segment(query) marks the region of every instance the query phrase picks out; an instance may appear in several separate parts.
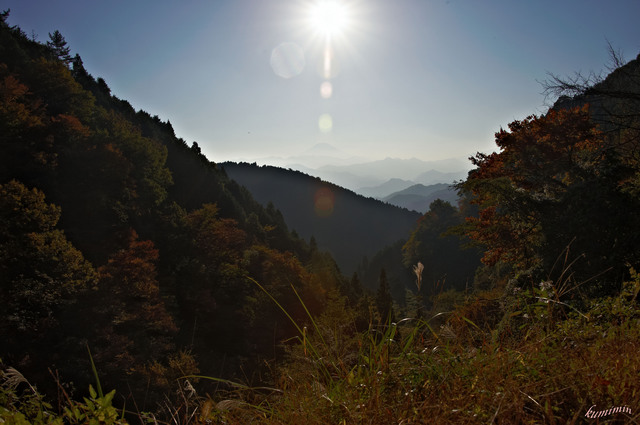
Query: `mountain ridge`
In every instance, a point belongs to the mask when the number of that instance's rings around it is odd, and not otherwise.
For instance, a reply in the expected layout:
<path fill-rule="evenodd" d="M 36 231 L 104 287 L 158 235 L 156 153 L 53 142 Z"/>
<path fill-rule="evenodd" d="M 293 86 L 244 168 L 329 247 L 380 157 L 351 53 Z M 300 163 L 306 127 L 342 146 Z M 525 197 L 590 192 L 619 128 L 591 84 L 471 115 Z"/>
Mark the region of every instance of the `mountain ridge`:
<path fill-rule="evenodd" d="M 413 185 L 405 189 L 391 194 L 382 199 L 385 202 L 415 211 L 419 212 L 423 214 L 428 211 L 432 202 L 438 199 L 448 202 L 455 206 L 457 204 L 459 197 L 452 185 L 443 183 L 426 186 L 421 184 Z"/>
<path fill-rule="evenodd" d="M 315 238 L 318 247 L 331 253 L 343 272 L 351 273 L 357 270 L 358 265 L 365 256 L 371 257 L 383 248 L 409 236 L 422 214 L 371 198 L 367 198 L 341 186 L 301 172 L 272 166 L 261 166 L 245 163 L 224 162 L 219 164 L 230 178 L 248 189 L 254 198 L 265 206 L 271 203 L 280 211 L 289 227 L 305 239 Z M 375 233 L 370 230 L 377 229 Z"/>
<path fill-rule="evenodd" d="M 456 180 L 464 179 L 471 168 L 471 164 L 464 158 L 450 158 L 435 160 L 425 160 L 417 158 L 399 158 L 389 157 L 373 160 L 351 155 L 328 143 L 322 142 L 298 154 L 287 157 L 269 157 L 252 160 L 245 159 L 227 162 L 248 163 L 253 163 L 300 171 L 306 174 L 318 177 L 365 196 L 382 197 L 391 193 L 371 192 L 363 189 L 382 185 L 391 179 L 396 178 L 426 185 L 437 183 L 451 183 Z M 398 186 L 395 190 L 403 189 Z"/>

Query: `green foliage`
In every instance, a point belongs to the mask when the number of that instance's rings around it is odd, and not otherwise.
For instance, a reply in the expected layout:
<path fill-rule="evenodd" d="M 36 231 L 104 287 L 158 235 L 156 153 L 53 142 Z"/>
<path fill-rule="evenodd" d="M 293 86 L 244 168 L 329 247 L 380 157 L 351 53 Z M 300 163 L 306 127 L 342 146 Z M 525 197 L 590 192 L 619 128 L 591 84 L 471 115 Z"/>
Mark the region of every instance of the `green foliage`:
<path fill-rule="evenodd" d="M 40 57 L 34 59 L 25 70 L 18 70 L 32 92 L 37 94 L 40 99 L 46 100 L 44 107 L 47 114 L 52 118 L 61 115 L 77 117 L 82 123 L 88 123 L 92 116 L 95 98 L 83 89 L 81 85 L 75 81 L 66 64 L 56 60 L 53 61 Z"/>
<path fill-rule="evenodd" d="M 137 201 L 139 209 L 137 213 L 144 213 L 149 208 L 157 207 L 165 200 L 167 195 L 166 191 L 172 182 L 170 172 L 165 166 L 167 155 L 167 149 L 156 141 L 144 137 L 136 127 L 122 116 L 114 111 L 105 111 L 99 110 L 100 113 L 97 118 L 97 130 L 93 141 L 98 146 L 109 148 L 121 153 L 127 162 L 120 171 L 126 173 L 121 179 L 127 184 L 129 179 L 137 183 L 131 188 L 127 188 L 128 195 Z M 114 167 L 111 172 L 117 171 Z"/>
<path fill-rule="evenodd" d="M 354 333 L 352 316 L 343 301 L 333 298 L 326 312 L 315 320 L 314 329 L 302 330 L 298 345 L 291 348 L 289 363 L 282 369 L 278 387 L 263 395 L 253 391 L 235 394 L 233 407 L 217 411 L 217 418 L 228 423 L 245 423 L 253 420 L 262 423 L 399 423 L 551 423 L 578 422 L 594 404 L 601 411 L 614 406 L 629 406 L 632 412 L 637 411 L 638 375 L 640 364 L 635 352 L 640 346 L 640 306 L 637 301 L 640 285 L 637 274 L 632 270 L 633 279 L 626 283 L 620 295 L 596 300 L 583 312 L 556 301 L 554 284 L 545 282 L 528 292 L 523 290 L 505 294 L 500 291 L 486 292 L 457 305 L 446 315 L 438 314 L 425 321 L 404 320 L 379 329 L 379 337 L 373 328 L 363 334 Z M 507 338 L 491 339 L 495 329 L 521 330 Z M 617 413 L 606 419 L 622 421 L 631 417 L 623 413 Z M 481 323 L 482 318 L 497 317 L 501 314 L 505 317 L 499 326 L 495 319 Z M 516 304 L 523 310 L 514 310 Z M 508 306 L 510 298 L 515 304 Z"/>
<path fill-rule="evenodd" d="M 323 314 L 313 319 L 311 327 L 299 328 L 298 343 L 289 349 L 289 362 L 280 369 L 276 387 L 253 387 L 218 378 L 207 379 L 231 389 L 217 394 L 217 399 L 183 394 L 183 401 L 171 407 L 172 416 L 188 423 L 209 423 L 213 421 L 234 424 L 256 422 L 268 424 L 295 423 L 323 424 L 328 423 L 423 423 L 427 417 L 430 423 L 547 423 L 577 421 L 594 405 L 601 410 L 615 406 L 629 406 L 633 413 L 637 408 L 638 376 L 640 365 L 636 354 L 640 346 L 640 307 L 637 301 L 640 285 L 638 275 L 631 269 L 632 279 L 626 282 L 620 295 L 594 300 L 587 310 L 580 312 L 557 303 L 537 303 L 545 299 L 554 299 L 553 286 L 546 283 L 528 293 L 520 291 L 502 296 L 519 301 L 524 310 L 516 313 L 510 308 L 503 309 L 504 323 L 514 329 L 522 327 L 520 336 L 491 340 L 493 325 L 481 325 L 473 309 L 484 308 L 479 301 L 497 296 L 487 292 L 454 308 L 442 323 L 441 314 L 424 321 L 405 320 L 359 334 L 353 325 L 354 316 L 345 299 L 333 293 Z M 102 400 L 94 392 L 82 402 L 64 409 L 63 419 L 99 417 L 109 421 L 117 419 L 116 411 L 110 408 L 111 393 Z M 24 392 L 20 403 L 35 412 L 51 408 Z M 18 403 L 12 401 L 2 413 L 9 419 L 16 415 Z M 565 312 L 552 321 L 546 313 L 550 305 Z M 616 413 L 612 420 L 628 419 L 625 413 Z M 0 393 L 6 399 L 6 389 Z"/>
<path fill-rule="evenodd" d="M 389 289 L 394 302 L 400 306 L 404 305 L 408 302 L 405 296 L 407 288 L 415 288 L 413 273 L 403 264 L 402 247 L 406 241 L 404 240 L 399 240 L 393 244 L 384 248 L 370 258 L 366 257 L 362 260 L 357 272 L 359 280 L 362 282 L 363 289 L 371 294 L 375 293 L 379 286 L 380 271 L 384 268 L 389 285 Z"/>
<path fill-rule="evenodd" d="M 89 397 L 85 397 L 82 402 L 72 400 L 67 397 L 64 404 L 59 406 L 59 411 L 54 410 L 52 404 L 46 401 L 44 396 L 37 391 L 20 372 L 10 367 L 0 369 L 0 422 L 10 425 L 51 425 L 74 424 L 103 425 L 126 425 L 127 421 L 123 417 L 124 412 L 117 409 L 112 404 L 115 394 L 115 390 L 105 395 L 97 394 L 93 387 L 89 386 Z"/>
<path fill-rule="evenodd" d="M 20 332 L 41 332 L 55 326 L 59 308 L 63 305 L 73 303 L 76 293 L 96 283 L 96 275 L 92 267 L 66 238 L 63 232 L 56 228 L 60 214 L 60 208 L 45 202 L 44 194 L 36 189 L 30 190 L 20 183 L 12 181 L 0 186 L 0 291 L 4 304 L 0 327 L 6 336 L 14 334 L 14 330 Z"/>
<path fill-rule="evenodd" d="M 195 374 L 199 369 L 222 370 L 225 376 L 259 373 L 263 358 L 281 349 L 276 345 L 292 335 L 292 327 L 246 276 L 264 281 L 287 307 L 295 306 L 296 319 L 305 320 L 323 310 L 327 290 L 347 289 L 333 259 L 326 253 L 312 252 L 303 240 L 289 231 L 281 213 L 272 206 L 264 208 L 244 188 L 228 179 L 224 171 L 176 136 L 170 123 L 142 111 L 135 111 L 128 102 L 112 97 L 106 81 L 89 76 L 78 54 L 70 63 L 68 46 L 59 32 L 53 33 L 47 46 L 28 39 L 20 30 L 6 25 L 7 14 L 3 14 L 0 32 L 0 294 L 3 301 L 0 328 L 3 339 L 0 354 L 30 374 L 52 394 L 56 388 L 46 388 L 47 368 L 55 366 L 63 376 L 81 387 L 90 382 L 85 350 L 87 343 L 93 348 L 95 365 L 106 382 L 121 393 L 152 404 L 161 402 L 163 394 L 180 385 L 179 374 Z"/>

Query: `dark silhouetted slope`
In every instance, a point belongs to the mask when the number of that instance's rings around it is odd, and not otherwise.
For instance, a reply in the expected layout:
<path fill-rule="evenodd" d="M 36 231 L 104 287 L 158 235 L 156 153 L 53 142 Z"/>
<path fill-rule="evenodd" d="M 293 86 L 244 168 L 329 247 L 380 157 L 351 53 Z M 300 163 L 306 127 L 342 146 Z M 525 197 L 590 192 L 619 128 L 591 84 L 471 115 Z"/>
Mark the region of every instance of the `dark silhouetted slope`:
<path fill-rule="evenodd" d="M 363 197 L 343 188 L 297 171 L 268 166 L 258 166 L 254 164 L 228 162 L 220 164 L 231 179 L 246 187 L 252 194 L 256 200 L 266 205 L 270 202 L 281 211 L 288 226 L 302 237 L 307 238 L 314 237 L 319 247 L 330 252 L 339 264 L 343 272 L 349 273 L 355 271 L 363 256 L 372 256 L 381 249 L 401 239 L 406 239 L 415 226 L 420 214 L 372 199 Z"/>

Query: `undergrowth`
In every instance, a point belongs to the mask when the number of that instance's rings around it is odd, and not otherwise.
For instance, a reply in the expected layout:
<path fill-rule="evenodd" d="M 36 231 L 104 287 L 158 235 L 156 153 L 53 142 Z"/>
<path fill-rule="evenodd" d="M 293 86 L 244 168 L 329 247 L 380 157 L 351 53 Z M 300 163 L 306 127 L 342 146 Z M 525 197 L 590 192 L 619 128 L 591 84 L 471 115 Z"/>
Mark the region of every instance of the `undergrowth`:
<path fill-rule="evenodd" d="M 640 277 L 631 269 L 631 279 L 616 296 L 583 302 L 580 309 L 563 300 L 558 293 L 559 282 L 543 282 L 531 288 L 511 288 L 477 293 L 449 312 L 434 312 L 423 319 L 404 319 L 397 323 L 376 321 L 373 315 L 367 332 L 356 332 L 354 317 L 345 300 L 334 294 L 322 317 L 310 317 L 307 326 L 297 324 L 299 335 L 296 342 L 288 344 L 288 362 L 274 367 L 273 375 L 278 377 L 271 385 L 257 388 L 215 378 L 183 377 L 181 401 L 163 406 L 164 415 L 136 415 L 141 422 L 184 424 L 397 424 L 576 423 L 640 423 L 640 309 L 638 305 Z M 0 395 L 0 422 L 20 424 L 79 423 L 112 424 L 124 423 L 123 411 L 112 406 L 113 392 L 103 396 L 92 390 L 81 403 L 67 399 L 61 409 L 53 409 L 17 371 L 9 368 L 3 371 Z M 196 378 L 218 380 L 228 389 L 211 395 L 198 395 L 188 380 Z M 596 420 L 587 412 L 604 412 Z M 625 406 L 625 411 L 605 410 Z"/>

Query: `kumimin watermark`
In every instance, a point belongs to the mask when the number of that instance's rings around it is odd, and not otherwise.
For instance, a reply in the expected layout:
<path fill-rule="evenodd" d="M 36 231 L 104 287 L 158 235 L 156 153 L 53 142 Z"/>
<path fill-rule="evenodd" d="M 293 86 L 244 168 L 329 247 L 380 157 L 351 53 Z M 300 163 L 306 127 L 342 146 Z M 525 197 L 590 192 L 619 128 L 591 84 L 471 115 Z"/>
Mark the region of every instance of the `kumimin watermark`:
<path fill-rule="evenodd" d="M 631 409 L 627 406 L 622 406 L 614 407 L 604 410 L 596 411 L 598 410 L 593 410 L 597 405 L 592 405 L 586 413 L 585 416 L 587 418 L 599 418 L 611 415 L 617 413 L 623 413 L 632 414 Z"/>

